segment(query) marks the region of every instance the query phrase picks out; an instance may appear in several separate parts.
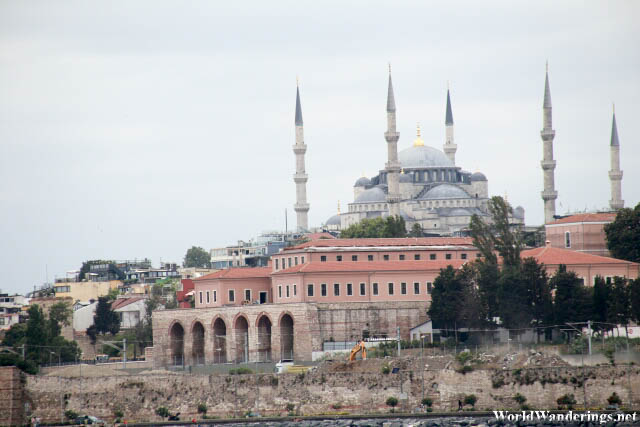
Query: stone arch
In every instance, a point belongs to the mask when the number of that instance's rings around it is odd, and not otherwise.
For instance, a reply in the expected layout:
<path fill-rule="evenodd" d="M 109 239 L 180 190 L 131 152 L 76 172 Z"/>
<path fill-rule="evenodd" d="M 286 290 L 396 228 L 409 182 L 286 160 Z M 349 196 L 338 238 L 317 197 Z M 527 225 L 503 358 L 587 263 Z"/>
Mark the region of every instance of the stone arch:
<path fill-rule="evenodd" d="M 203 324 L 197 320 L 193 322 L 191 331 L 192 339 L 192 357 L 193 365 L 200 365 L 205 364 L 205 330 Z"/>
<path fill-rule="evenodd" d="M 272 322 L 268 314 L 262 313 L 258 316 L 256 324 L 257 328 L 257 357 L 258 361 L 263 362 L 271 361 L 271 346 L 272 326 Z"/>
<path fill-rule="evenodd" d="M 288 312 L 283 312 L 280 316 L 279 321 L 280 333 L 280 337 L 281 359 L 294 359 L 294 323 L 293 316 Z"/>
<path fill-rule="evenodd" d="M 169 332 L 170 344 L 170 354 L 171 359 L 170 364 L 173 365 L 184 365 L 184 339 L 185 333 L 184 328 L 180 322 L 176 321 L 170 326 Z"/>
<path fill-rule="evenodd" d="M 235 334 L 235 359 L 237 363 L 247 363 L 249 360 L 249 323 L 245 314 L 239 314 L 235 317 L 233 326 Z"/>
<path fill-rule="evenodd" d="M 227 363 L 227 327 L 225 322 L 223 318 L 217 315 L 213 322 L 212 330 L 213 334 L 213 345 L 214 363 Z"/>

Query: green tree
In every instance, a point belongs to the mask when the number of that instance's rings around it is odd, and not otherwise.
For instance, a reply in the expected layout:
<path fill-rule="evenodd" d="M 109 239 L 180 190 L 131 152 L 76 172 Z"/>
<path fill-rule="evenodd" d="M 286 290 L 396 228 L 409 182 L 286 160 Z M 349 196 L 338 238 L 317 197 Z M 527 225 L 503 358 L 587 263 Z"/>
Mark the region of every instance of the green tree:
<path fill-rule="evenodd" d="M 514 266 L 503 268 L 498 281 L 498 297 L 500 317 L 504 326 L 510 329 L 517 329 L 529 326 L 533 317 L 529 296 L 528 284 L 521 270 Z"/>
<path fill-rule="evenodd" d="M 385 218 L 380 217 L 371 219 L 364 219 L 357 223 L 352 225 L 341 231 L 340 238 L 381 238 L 402 237 L 406 237 L 406 225 L 404 219 L 398 216 L 389 216 Z"/>
<path fill-rule="evenodd" d="M 491 262 L 485 259 L 486 260 L 477 260 L 475 263 L 478 273 L 477 280 L 478 290 L 481 303 L 486 308 L 487 316 L 490 319 L 499 316 L 498 291 L 498 280 L 500 274 L 497 263 Z"/>
<path fill-rule="evenodd" d="M 26 343 L 27 347 L 26 354 L 28 359 L 32 360 L 37 364 L 45 363 L 48 359 L 49 350 L 45 348 L 49 340 L 48 334 L 49 328 L 47 328 L 47 320 L 40 306 L 34 303 L 28 310 L 28 314 L 29 318 L 27 322 L 26 337 Z"/>
<path fill-rule="evenodd" d="M 613 257 L 630 261 L 640 263 L 640 202 L 633 209 L 629 208 L 624 208 L 619 210 L 614 221 L 609 224 L 605 225 L 604 230 L 606 235 L 607 247 Z"/>
<path fill-rule="evenodd" d="M 606 282 L 599 274 L 594 281 L 592 307 L 592 319 L 595 323 L 595 329 L 602 330 L 608 330 L 611 328 L 605 324 L 608 320 L 608 302 L 610 298 L 611 284 Z"/>
<path fill-rule="evenodd" d="M 409 234 L 410 237 L 422 237 L 423 235 L 423 230 L 422 226 L 418 223 L 416 223 L 412 226 L 411 231 Z"/>
<path fill-rule="evenodd" d="M 188 249 L 184 258 L 183 267 L 189 267 L 208 268 L 210 265 L 210 254 L 201 247 L 192 246 L 190 249 Z"/>
<path fill-rule="evenodd" d="M 625 278 L 616 276 L 613 280 L 608 301 L 607 310 L 607 318 L 609 323 L 625 325 L 625 330 L 627 330 L 628 324 L 631 317 L 630 290 Z"/>
<path fill-rule="evenodd" d="M 522 247 L 522 240 L 519 231 L 513 229 L 509 223 L 509 218 L 513 212 L 512 208 L 501 196 L 494 196 L 489 200 L 488 207 L 490 218 L 490 223 L 485 222 L 482 218 L 477 215 L 472 216 L 470 224 L 471 235 L 473 239 L 473 243 L 488 262 L 497 262 L 495 251 L 503 258 L 503 262 L 505 266 L 517 266 L 521 263 L 520 254 Z"/>
<path fill-rule="evenodd" d="M 446 269 L 442 269 L 439 275 L 435 279 L 431 297 L 432 301 L 428 311 L 429 317 L 443 329 L 454 330 L 461 326 L 463 306 L 465 301 L 465 283 L 452 267 L 448 266 Z"/>
<path fill-rule="evenodd" d="M 530 311 L 532 323 L 537 327 L 536 331 L 539 343 L 541 330 L 539 327 L 545 324 L 550 324 L 553 320 L 553 313 L 552 296 L 548 278 L 543 264 L 539 264 L 534 258 L 529 257 L 523 260 L 521 267 L 522 277 L 527 293 L 527 305 Z"/>
<path fill-rule="evenodd" d="M 73 313 L 71 305 L 67 302 L 62 301 L 52 305 L 49 310 L 48 319 L 49 337 L 55 337 L 59 335 L 63 326 L 70 326 Z"/>
<path fill-rule="evenodd" d="M 111 309 L 111 303 L 107 296 L 98 297 L 98 302 L 96 308 L 96 312 L 94 319 L 95 332 L 100 333 L 110 333 L 114 335 L 118 333 L 120 328 L 120 320 L 118 314 Z"/>
<path fill-rule="evenodd" d="M 630 308 L 630 316 L 635 322 L 640 323 L 640 276 L 634 280 L 629 280 Z"/>
<path fill-rule="evenodd" d="M 556 291 L 553 305 L 554 319 L 557 324 L 562 325 L 568 322 L 580 322 L 588 320 L 591 314 L 591 307 L 592 295 L 585 289 L 582 279 L 576 276 L 575 272 L 567 271 L 565 265 L 560 265 L 556 273 L 550 281 L 552 289 Z"/>

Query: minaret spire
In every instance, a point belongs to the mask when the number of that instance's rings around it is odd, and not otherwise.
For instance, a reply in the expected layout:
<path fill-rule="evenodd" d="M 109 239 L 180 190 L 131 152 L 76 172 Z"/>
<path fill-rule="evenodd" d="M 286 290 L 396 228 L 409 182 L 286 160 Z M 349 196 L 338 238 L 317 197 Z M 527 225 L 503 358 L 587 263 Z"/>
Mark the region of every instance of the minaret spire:
<path fill-rule="evenodd" d="M 308 179 L 305 169 L 305 161 L 304 157 L 306 152 L 306 146 L 304 140 L 303 122 L 302 115 L 299 88 L 299 84 L 297 80 L 296 97 L 295 126 L 296 136 L 296 142 L 293 149 L 296 159 L 296 172 L 294 175 L 294 181 L 296 185 L 296 202 L 294 206 L 297 217 L 297 228 L 300 232 L 308 230 L 308 213 L 310 206 L 307 202 L 306 191 L 306 183 Z"/>
<path fill-rule="evenodd" d="M 388 94 L 387 97 L 387 130 L 384 135 L 387 142 L 388 154 L 388 160 L 385 166 L 387 187 L 388 185 L 387 199 L 389 210 L 389 214 L 393 216 L 399 216 L 400 213 L 398 203 L 400 199 L 399 186 L 399 179 L 400 165 L 398 158 L 397 142 L 400 135 L 396 130 L 396 111 L 394 94 L 391 75 L 391 67 L 389 64 Z"/>
<path fill-rule="evenodd" d="M 457 146 L 454 142 L 454 126 L 450 95 L 449 83 L 447 81 L 447 96 L 446 105 L 445 128 L 445 143 L 443 147 L 444 152 L 455 166 L 455 155 L 457 150 Z"/>
<path fill-rule="evenodd" d="M 546 66 L 545 85 L 543 105 L 543 128 L 541 132 L 541 137 L 543 141 L 543 158 L 541 165 L 543 172 L 543 190 L 541 194 L 544 204 L 544 216 L 545 224 L 553 221 L 556 213 L 555 204 L 558 194 L 555 190 L 554 171 L 556 166 L 556 162 L 553 158 L 553 141 L 555 136 L 555 132 L 552 128 L 552 110 L 548 70 L 548 62 Z"/>
<path fill-rule="evenodd" d="M 620 147 L 616 121 L 615 112 L 615 104 L 613 110 L 613 115 L 611 136 L 610 145 L 610 160 L 611 170 L 609 171 L 609 175 L 611 187 L 611 199 L 609 203 L 612 210 L 618 210 L 624 207 L 624 202 L 621 198 L 621 182 L 623 173 L 620 169 Z"/>

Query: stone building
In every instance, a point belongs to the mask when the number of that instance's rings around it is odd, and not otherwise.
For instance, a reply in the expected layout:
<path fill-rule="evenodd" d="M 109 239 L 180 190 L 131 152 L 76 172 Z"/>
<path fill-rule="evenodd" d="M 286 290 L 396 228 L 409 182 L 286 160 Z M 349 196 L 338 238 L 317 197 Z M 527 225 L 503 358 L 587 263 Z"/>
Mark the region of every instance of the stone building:
<path fill-rule="evenodd" d="M 563 248 L 595 255 L 606 256 L 610 256 L 609 252 L 606 245 L 606 236 L 604 230 L 604 226 L 615 220 L 616 213 L 612 212 L 604 212 L 600 213 L 586 213 L 571 215 L 557 219 L 552 222 L 545 224 L 545 228 L 546 238 L 552 248 Z"/>

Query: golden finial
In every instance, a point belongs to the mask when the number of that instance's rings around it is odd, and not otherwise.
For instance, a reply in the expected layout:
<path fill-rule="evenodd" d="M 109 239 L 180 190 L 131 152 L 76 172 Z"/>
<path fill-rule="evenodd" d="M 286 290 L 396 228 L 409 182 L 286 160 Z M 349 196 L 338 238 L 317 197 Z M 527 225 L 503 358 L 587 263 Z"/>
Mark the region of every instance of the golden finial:
<path fill-rule="evenodd" d="M 548 67 L 549 63 L 547 58 L 546 63 L 546 71 L 548 74 Z"/>
<path fill-rule="evenodd" d="M 340 202 L 338 199 L 337 208 L 337 213 L 340 214 Z"/>
<path fill-rule="evenodd" d="M 296 86 L 299 87 L 299 76 L 296 76 Z"/>
<path fill-rule="evenodd" d="M 505 202 L 508 201 L 508 197 L 507 190 L 505 190 L 504 198 Z"/>
<path fill-rule="evenodd" d="M 401 174 L 404 174 L 405 173 L 404 168 L 401 168 Z"/>
<path fill-rule="evenodd" d="M 413 145 L 417 147 L 418 146 L 424 146 L 424 142 L 421 137 L 421 135 L 420 126 L 418 122 L 417 127 L 417 137 L 414 141 L 414 143 Z"/>

